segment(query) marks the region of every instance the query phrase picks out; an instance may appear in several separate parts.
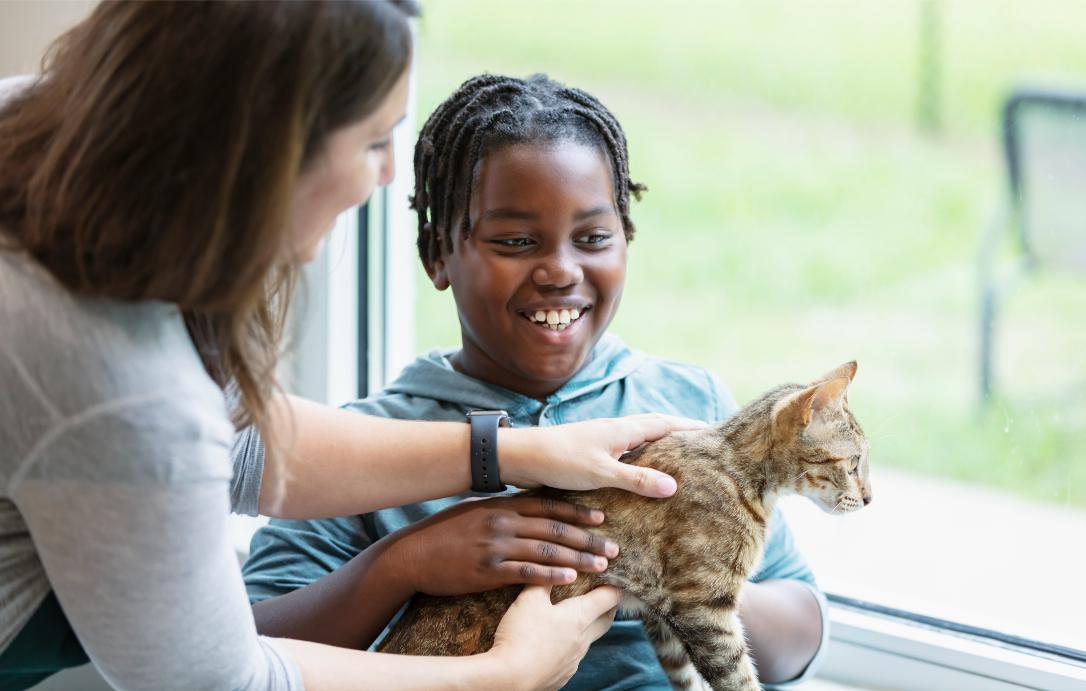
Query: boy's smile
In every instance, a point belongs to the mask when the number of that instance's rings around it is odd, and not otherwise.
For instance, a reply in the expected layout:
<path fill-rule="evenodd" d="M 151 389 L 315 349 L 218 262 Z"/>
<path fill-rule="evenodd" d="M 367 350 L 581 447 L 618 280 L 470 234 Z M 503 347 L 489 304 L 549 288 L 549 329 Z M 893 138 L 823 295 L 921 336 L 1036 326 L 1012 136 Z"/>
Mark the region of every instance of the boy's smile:
<path fill-rule="evenodd" d="M 511 144 L 487 153 L 481 161 L 469 210 L 470 234 L 466 240 L 457 229 L 453 231 L 454 252 L 445 254 L 427 269 L 437 289 L 452 286 L 461 324 L 463 347 L 451 360 L 459 371 L 529 396 L 543 398 L 558 389 L 583 366 L 617 310 L 624 283 L 627 247 L 622 223 L 615 206 L 614 183 L 608 160 L 596 146 L 569 141 Z"/>

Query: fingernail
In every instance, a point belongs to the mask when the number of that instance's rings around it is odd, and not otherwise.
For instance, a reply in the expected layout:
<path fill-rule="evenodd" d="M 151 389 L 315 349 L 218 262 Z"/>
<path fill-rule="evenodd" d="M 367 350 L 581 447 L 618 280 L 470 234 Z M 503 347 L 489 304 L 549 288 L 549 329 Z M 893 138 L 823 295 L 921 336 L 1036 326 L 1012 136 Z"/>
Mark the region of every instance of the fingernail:
<path fill-rule="evenodd" d="M 570 569 L 563 569 L 561 574 L 563 582 L 570 583 L 576 579 L 577 575 L 575 571 Z"/>
<path fill-rule="evenodd" d="M 604 548 L 605 554 L 608 558 L 613 558 L 617 556 L 619 552 L 619 549 L 617 543 L 611 541 L 607 541 Z"/>
<path fill-rule="evenodd" d="M 590 519 L 594 522 L 598 523 L 603 522 L 605 517 L 603 512 L 599 510 L 591 510 L 590 515 Z"/>
<path fill-rule="evenodd" d="M 593 561 L 596 568 L 601 571 L 606 569 L 608 565 L 608 561 L 601 557 L 596 557 Z"/>
<path fill-rule="evenodd" d="M 669 476 L 664 475 L 660 477 L 656 482 L 656 486 L 657 492 L 660 497 L 669 497 L 677 491 L 677 484 L 675 480 Z"/>

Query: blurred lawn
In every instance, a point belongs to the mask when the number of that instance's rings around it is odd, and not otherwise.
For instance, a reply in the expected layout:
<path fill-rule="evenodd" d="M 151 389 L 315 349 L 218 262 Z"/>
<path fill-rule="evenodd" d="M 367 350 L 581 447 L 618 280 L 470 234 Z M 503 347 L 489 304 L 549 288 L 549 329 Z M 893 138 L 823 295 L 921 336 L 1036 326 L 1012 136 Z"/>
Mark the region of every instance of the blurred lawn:
<path fill-rule="evenodd" d="M 1005 188 L 995 125 L 999 103 L 1014 83 L 1086 87 L 1086 5 L 1078 1 L 940 1 L 940 133 L 923 135 L 916 126 L 920 1 L 720 2 L 430 0 L 426 5 L 419 38 L 419 112 L 422 119 L 466 77 L 485 71 L 524 75 L 540 71 L 596 94 L 615 112 L 629 135 L 633 176 L 651 189 L 633 213 L 638 226 L 623 309 L 612 328 L 638 349 L 714 368 L 742 401 L 783 380 L 806 380 L 852 357 L 861 362 L 850 402 L 874 442 L 873 461 L 1000 486 L 1046 501 L 1086 505 L 1086 278 L 1042 274 L 1013 293 L 998 328 L 998 400 L 983 414 L 976 401 L 977 246 Z M 451 296 L 434 292 L 420 272 L 418 324 L 419 350 L 460 342 Z"/>

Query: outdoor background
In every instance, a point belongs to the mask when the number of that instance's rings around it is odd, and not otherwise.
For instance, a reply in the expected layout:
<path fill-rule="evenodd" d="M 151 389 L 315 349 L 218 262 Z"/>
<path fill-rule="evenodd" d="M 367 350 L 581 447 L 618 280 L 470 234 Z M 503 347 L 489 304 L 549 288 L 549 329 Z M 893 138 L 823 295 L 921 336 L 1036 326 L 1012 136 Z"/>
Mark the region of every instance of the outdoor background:
<path fill-rule="evenodd" d="M 624 304 L 612 328 L 637 349 L 713 368 L 742 402 L 779 382 L 807 380 L 851 358 L 861 366 L 849 401 L 874 443 L 873 462 L 997 486 L 1047 502 L 1086 506 L 1086 278 L 1042 271 L 1010 293 L 997 328 L 997 397 L 985 414 L 977 407 L 978 256 L 981 235 L 1007 193 L 996 120 L 1002 100 L 1017 83 L 1086 88 L 1086 2 L 1033 0 L 689 2 L 431 0 L 424 5 L 418 60 L 420 122 L 467 77 L 486 71 L 525 76 L 538 70 L 595 94 L 614 111 L 629 136 L 633 177 L 650 188 L 632 213 L 637 226 Z M 419 271 L 418 348 L 460 343 L 451 295 L 436 293 Z M 935 64 L 935 127 L 920 125 L 923 55 Z M 925 3 L 936 19 L 937 52 L 921 50 L 921 28 Z"/>
<path fill-rule="evenodd" d="M 857 516 L 824 520 L 810 505 L 789 508 L 789 520 L 826 590 L 1086 650 L 1086 600 L 1080 594 L 1086 509 L 1086 277 L 1042 270 L 1011 289 L 996 328 L 996 397 L 983 409 L 978 396 L 978 257 L 982 236 L 1008 198 L 998 119 L 1002 102 L 1016 84 L 1086 90 L 1086 4 L 1080 0 L 941 0 L 709 2 L 429 0 L 419 27 L 418 104 L 420 122 L 467 77 L 486 71 L 522 76 L 541 71 L 596 95 L 613 110 L 629 135 L 632 175 L 650 190 L 632 212 L 639 231 L 631 247 L 627 291 L 613 329 L 635 348 L 715 369 L 742 403 L 782 381 L 805 381 L 849 359 L 860 362 L 849 403 L 872 440 L 875 502 Z M 451 294 L 435 292 L 419 270 L 418 349 L 460 343 Z M 1010 235 L 1002 245 L 1005 266 L 1015 258 Z"/>

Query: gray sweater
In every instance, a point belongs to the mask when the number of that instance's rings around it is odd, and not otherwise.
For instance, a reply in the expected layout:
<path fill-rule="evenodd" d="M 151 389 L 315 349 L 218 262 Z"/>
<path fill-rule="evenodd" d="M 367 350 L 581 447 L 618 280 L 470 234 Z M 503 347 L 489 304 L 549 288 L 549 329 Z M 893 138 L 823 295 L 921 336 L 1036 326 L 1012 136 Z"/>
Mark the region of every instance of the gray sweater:
<path fill-rule="evenodd" d="M 301 689 L 298 667 L 269 639 L 258 637 L 227 527 L 232 494 L 231 446 L 235 439 L 223 394 L 205 373 L 174 304 L 128 303 L 72 296 L 32 259 L 0 250 L 0 652 L 7 647 L 52 589 L 92 661 L 113 686 L 123 689 Z M 246 499 L 252 512 L 261 470 L 259 465 L 233 485 L 234 500 Z"/>

